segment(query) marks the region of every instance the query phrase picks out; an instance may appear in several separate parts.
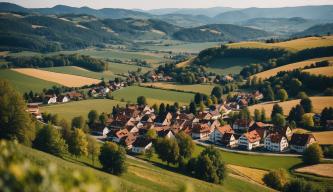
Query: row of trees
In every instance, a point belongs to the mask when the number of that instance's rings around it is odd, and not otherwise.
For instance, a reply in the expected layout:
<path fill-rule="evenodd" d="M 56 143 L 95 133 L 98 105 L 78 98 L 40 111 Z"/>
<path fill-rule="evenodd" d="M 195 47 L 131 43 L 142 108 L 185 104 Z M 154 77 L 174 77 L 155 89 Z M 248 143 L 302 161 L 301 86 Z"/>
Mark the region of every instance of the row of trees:
<path fill-rule="evenodd" d="M 73 54 L 68 55 L 62 54 L 58 54 L 60 55 L 47 56 L 43 56 L 21 57 L 6 57 L 6 60 L 10 63 L 8 67 L 31 67 L 33 68 L 38 67 L 42 68 L 47 67 L 70 66 L 76 66 L 80 67 L 94 71 L 100 72 L 108 69 L 108 64 L 104 61 L 103 60 L 94 58 L 87 55 Z"/>

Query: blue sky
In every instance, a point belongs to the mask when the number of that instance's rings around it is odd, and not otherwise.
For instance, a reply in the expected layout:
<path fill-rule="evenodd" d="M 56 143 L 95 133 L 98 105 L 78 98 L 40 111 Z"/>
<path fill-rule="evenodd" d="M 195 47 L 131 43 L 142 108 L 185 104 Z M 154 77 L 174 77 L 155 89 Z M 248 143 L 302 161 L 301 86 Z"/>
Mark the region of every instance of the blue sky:
<path fill-rule="evenodd" d="M 333 0 L 7 0 L 7 2 L 15 3 L 21 5 L 25 7 L 51 7 L 60 4 L 77 7 L 88 6 L 94 8 L 115 8 L 138 9 L 146 9 L 169 8 L 203 8 L 220 6 L 229 7 L 243 8 L 252 7 L 286 7 L 291 6 L 314 5 L 318 5 L 333 4 Z"/>

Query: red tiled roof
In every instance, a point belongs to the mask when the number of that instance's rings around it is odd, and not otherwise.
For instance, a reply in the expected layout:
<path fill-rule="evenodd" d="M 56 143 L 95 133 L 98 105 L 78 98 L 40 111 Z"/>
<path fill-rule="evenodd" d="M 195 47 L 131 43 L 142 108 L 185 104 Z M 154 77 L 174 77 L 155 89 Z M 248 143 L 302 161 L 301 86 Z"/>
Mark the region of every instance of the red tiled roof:
<path fill-rule="evenodd" d="M 248 132 L 244 134 L 244 135 L 250 143 L 253 143 L 257 141 L 260 141 L 261 138 L 259 134 L 256 130 L 254 130 L 249 132 Z"/>

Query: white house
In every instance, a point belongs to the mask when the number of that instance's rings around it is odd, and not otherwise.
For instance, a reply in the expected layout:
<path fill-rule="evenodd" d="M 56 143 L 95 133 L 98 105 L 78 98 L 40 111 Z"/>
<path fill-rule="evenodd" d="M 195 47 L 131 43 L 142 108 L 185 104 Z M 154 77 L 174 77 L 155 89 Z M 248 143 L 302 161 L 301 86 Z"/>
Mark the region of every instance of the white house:
<path fill-rule="evenodd" d="M 272 133 L 274 134 L 270 134 L 265 138 L 264 145 L 267 150 L 277 152 L 285 151 L 288 147 L 288 141 L 286 137 L 278 133 Z"/>
<path fill-rule="evenodd" d="M 70 101 L 69 97 L 62 95 L 61 95 L 57 97 L 57 102 L 61 103 L 65 103 Z"/>
<path fill-rule="evenodd" d="M 248 150 L 252 150 L 252 149 L 260 146 L 260 142 L 261 138 L 259 134 L 256 130 L 252 130 L 254 131 L 248 132 L 246 133 L 241 136 L 238 141 L 238 145 L 240 148 L 244 148 Z"/>
<path fill-rule="evenodd" d="M 140 154 L 145 152 L 147 150 L 151 148 L 152 146 L 152 141 L 149 139 L 145 137 L 138 137 L 134 142 L 132 145 L 131 151 L 134 153 Z"/>
<path fill-rule="evenodd" d="M 291 138 L 290 143 L 290 149 L 299 153 L 303 153 L 306 148 L 310 145 L 316 142 L 316 141 L 315 137 L 311 134 L 307 134 L 307 133 L 302 134 L 294 133 Z"/>
<path fill-rule="evenodd" d="M 239 135 L 237 135 L 231 132 L 223 134 L 223 136 L 221 140 L 221 144 L 227 147 L 228 147 L 232 148 L 237 146 L 238 144 Z"/>
<path fill-rule="evenodd" d="M 211 134 L 213 130 L 211 130 L 209 125 L 207 124 L 205 124 L 197 123 L 193 125 L 192 134 L 191 132 L 192 138 L 197 139 L 203 139 L 208 138 L 210 134 Z"/>
<path fill-rule="evenodd" d="M 209 138 L 209 142 L 210 141 L 214 143 L 221 143 L 223 135 L 228 132 L 228 133 L 233 132 L 233 131 L 230 125 L 223 125 L 225 126 L 220 126 L 214 129 L 214 131 L 210 134 Z"/>
<path fill-rule="evenodd" d="M 52 104 L 57 102 L 57 97 L 54 95 L 46 95 L 45 98 L 45 103 L 48 104 Z"/>

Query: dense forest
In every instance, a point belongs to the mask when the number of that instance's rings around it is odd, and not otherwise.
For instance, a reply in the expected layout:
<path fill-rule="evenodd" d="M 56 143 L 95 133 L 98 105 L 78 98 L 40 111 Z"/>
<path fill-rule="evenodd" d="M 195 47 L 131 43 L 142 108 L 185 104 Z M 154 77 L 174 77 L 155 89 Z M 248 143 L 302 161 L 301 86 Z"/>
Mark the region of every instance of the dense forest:
<path fill-rule="evenodd" d="M 98 72 L 100 72 L 108 69 L 108 64 L 104 61 L 100 59 L 98 59 L 85 55 L 73 54 L 69 55 L 59 54 L 61 55 L 48 56 L 44 56 L 22 57 L 6 57 L 6 59 L 9 63 L 7 67 L 24 67 L 22 68 L 31 67 L 38 67 L 42 68 L 47 67 L 72 66 L 76 66 L 84 68 L 90 70 Z"/>

